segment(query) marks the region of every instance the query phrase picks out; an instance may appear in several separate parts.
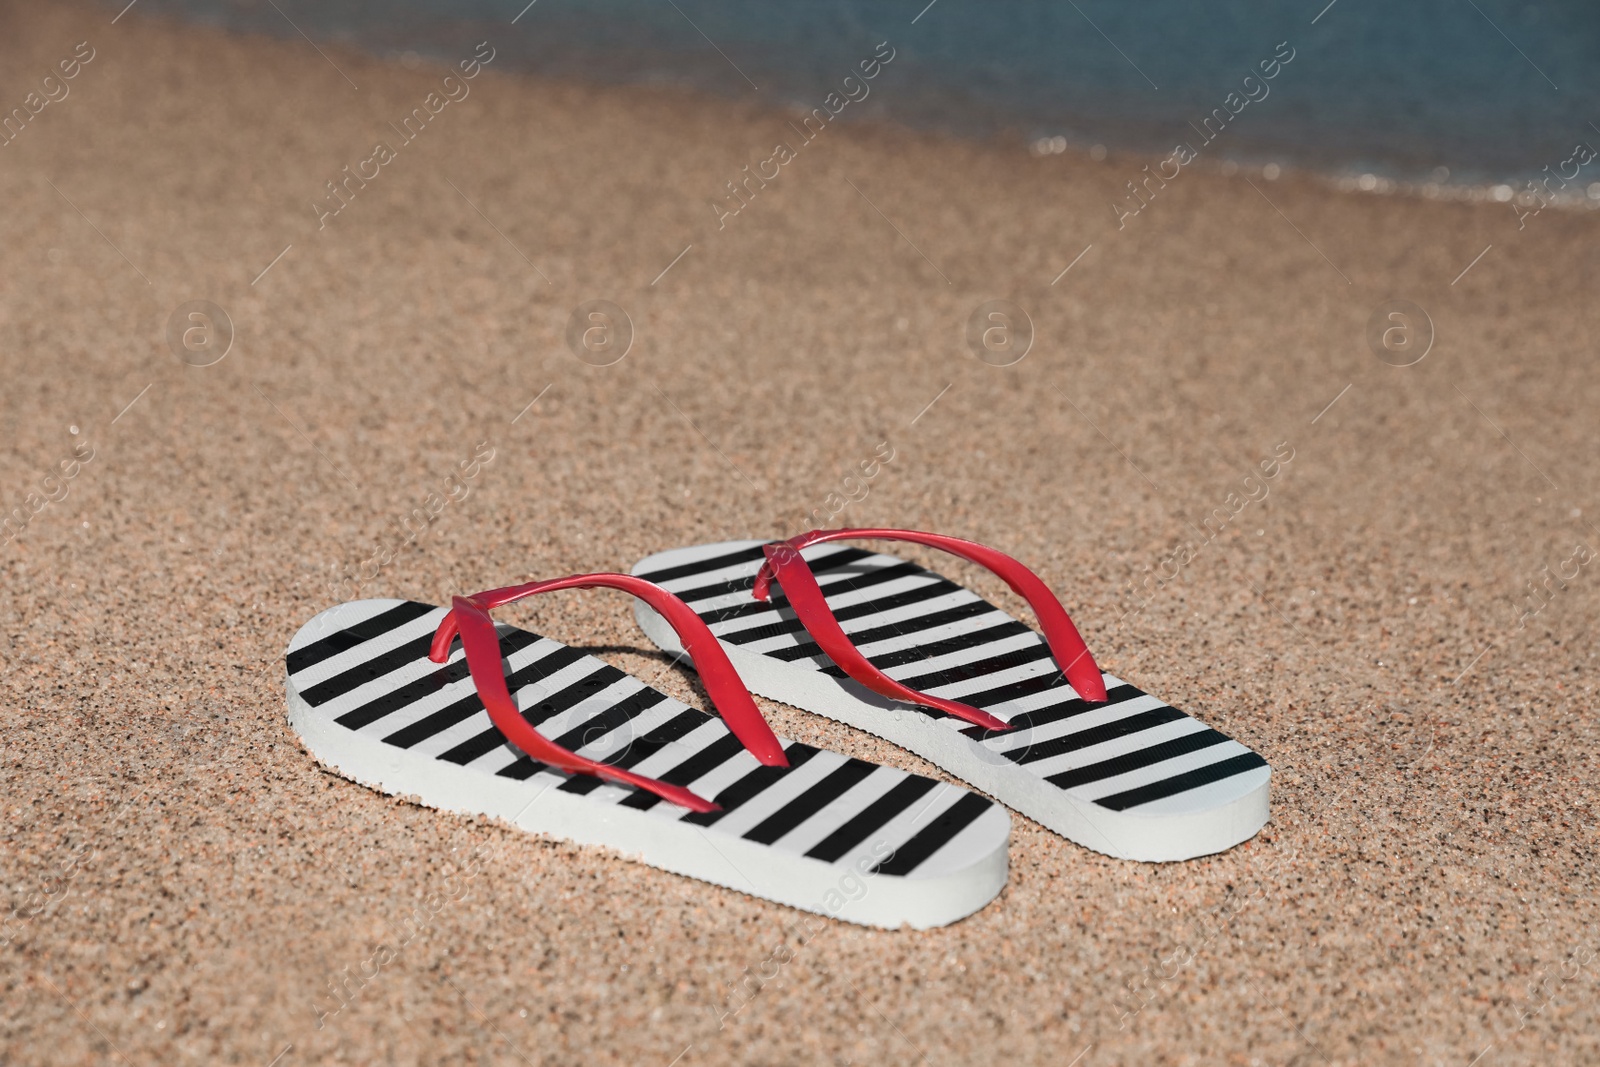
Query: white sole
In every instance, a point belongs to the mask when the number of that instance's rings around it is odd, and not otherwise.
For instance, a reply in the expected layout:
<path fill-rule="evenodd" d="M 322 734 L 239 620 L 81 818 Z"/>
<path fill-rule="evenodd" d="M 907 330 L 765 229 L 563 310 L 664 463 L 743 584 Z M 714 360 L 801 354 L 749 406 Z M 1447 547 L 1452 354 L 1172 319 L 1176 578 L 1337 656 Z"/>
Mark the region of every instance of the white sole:
<path fill-rule="evenodd" d="M 546 769 L 522 780 L 502 776 L 490 768 L 518 755 L 513 751 L 493 752 L 464 766 L 382 740 L 381 731 L 341 726 L 328 706 L 314 707 L 301 693 L 328 669 L 315 667 L 287 679 L 289 722 L 317 760 L 345 777 L 380 792 L 407 797 L 440 810 L 492 817 L 532 833 L 611 849 L 651 866 L 805 910 L 869 926 L 929 928 L 949 924 L 983 907 L 1003 889 L 1008 865 L 1009 819 L 1002 808 L 987 809 L 929 860 L 905 876 L 870 871 L 929 822 L 909 812 L 881 830 L 881 837 L 854 848 L 832 863 L 776 845 L 757 843 L 729 831 L 681 822 L 685 809 L 663 802 L 646 811 L 617 804 L 634 791 L 607 783 L 581 795 L 562 790 L 569 777 Z M 387 600 L 340 605 L 313 618 L 293 639 L 290 653 L 404 602 Z M 382 692 L 419 679 L 434 665 L 414 664 L 370 680 L 357 694 Z M 923 811 L 947 811 L 951 785 L 934 785 Z M 519 694 L 519 707 L 535 705 L 542 695 L 537 690 L 530 699 Z M 604 714 L 600 704 L 580 714 Z M 680 706 L 674 702 L 655 705 L 667 711 Z"/>
<path fill-rule="evenodd" d="M 851 679 L 834 677 L 813 666 L 787 662 L 723 639 L 721 645 L 751 691 L 869 732 L 920 756 L 1057 833 L 1081 845 L 1118 858 L 1153 862 L 1185 860 L 1220 852 L 1251 838 L 1269 819 L 1270 767 L 1263 766 L 1128 810 L 1115 810 L 1056 786 L 953 727 L 953 720 L 935 718 L 913 707 L 877 695 Z M 642 575 L 682 568 L 699 554 L 735 552 L 758 541 L 737 541 L 659 553 L 637 563 L 633 573 Z M 635 602 L 636 618 L 648 637 L 665 651 L 683 656 L 676 634 L 646 604 Z M 679 593 L 687 583 L 706 581 L 701 575 L 662 583 Z M 753 564 L 715 572 L 720 577 L 755 571 Z M 727 607 L 734 594 L 719 596 L 707 613 Z M 876 556 L 878 565 L 905 565 L 893 557 Z M 1249 751 L 1229 740 L 1219 752 Z M 1108 674 L 1107 688 L 1126 684 Z M 987 708 L 1005 719 L 1004 708 Z M 707 620 L 722 637 L 714 616 Z"/>

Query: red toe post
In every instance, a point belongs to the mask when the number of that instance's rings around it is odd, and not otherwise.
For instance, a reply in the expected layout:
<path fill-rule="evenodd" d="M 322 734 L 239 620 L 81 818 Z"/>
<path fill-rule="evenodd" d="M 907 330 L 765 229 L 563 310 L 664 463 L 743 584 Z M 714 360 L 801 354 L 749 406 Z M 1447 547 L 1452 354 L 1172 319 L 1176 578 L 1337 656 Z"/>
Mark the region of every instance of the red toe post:
<path fill-rule="evenodd" d="M 622 590 L 642 599 L 665 618 L 678 634 L 716 708 L 733 733 L 763 765 L 787 767 L 788 759 L 726 655 L 704 622 L 680 598 L 652 583 L 629 575 L 599 573 L 535 582 L 454 598 L 452 609 L 439 624 L 430 649 L 430 660 L 441 664 L 448 659 L 453 638 L 459 633 L 472 679 L 493 723 L 516 748 L 535 760 L 574 773 L 585 773 L 637 787 L 697 812 L 719 811 L 719 806 L 683 788 L 574 754 L 542 737 L 523 717 L 506 686 L 498 634 L 488 611 L 535 594 L 566 589 L 606 587 Z"/>
<path fill-rule="evenodd" d="M 759 600 L 769 600 L 771 581 L 776 578 L 800 621 L 825 653 L 852 678 L 880 695 L 935 708 L 988 729 L 1006 729 L 1005 724 L 982 710 L 957 702 L 918 693 L 885 676 L 854 647 L 829 609 L 821 589 L 800 551 L 815 544 L 846 539 L 876 539 L 904 541 L 939 549 L 987 568 L 1003 579 L 1034 610 L 1055 661 L 1079 696 L 1092 703 L 1108 699 L 1102 674 L 1059 600 L 1039 577 L 1013 557 L 969 540 L 916 531 L 871 528 L 865 529 L 815 530 L 763 548 L 767 559 L 756 576 L 752 595 Z"/>

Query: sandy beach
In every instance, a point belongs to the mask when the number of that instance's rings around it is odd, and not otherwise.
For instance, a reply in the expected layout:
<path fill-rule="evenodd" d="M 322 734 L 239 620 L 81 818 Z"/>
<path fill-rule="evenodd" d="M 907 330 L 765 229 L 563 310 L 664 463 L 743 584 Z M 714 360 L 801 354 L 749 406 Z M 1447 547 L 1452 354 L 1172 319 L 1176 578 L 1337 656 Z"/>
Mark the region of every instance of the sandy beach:
<path fill-rule="evenodd" d="M 1203 154 L 1126 215 L 1128 188 L 1156 158 L 1059 156 L 837 121 L 814 130 L 769 100 L 547 83 L 497 67 L 494 39 L 450 64 L 395 64 L 326 43 L 227 35 L 99 6 L 0 4 L 0 112 L 24 111 L 0 150 L 0 514 L 0 764 L 3 768 L 0 1061 L 22 1064 L 1077 1064 L 1581 1064 L 1600 1058 L 1594 683 L 1600 505 L 1594 459 L 1596 214 L 1547 209 L 1520 228 L 1509 205 L 1343 193 L 1299 171 L 1224 173 Z M 941 530 L 992 544 L 1030 563 L 1057 589 L 1102 665 L 1238 738 L 1273 763 L 1273 821 L 1248 844 L 1203 860 L 1150 866 L 1107 859 L 1014 816 L 1011 883 L 995 902 L 957 925 L 919 933 L 806 922 L 802 913 L 585 849 L 389 799 L 321 770 L 286 723 L 283 651 L 297 627 L 353 595 L 425 600 L 536 578 L 616 568 L 670 546 L 797 533 L 818 523 Z M 621 593 L 543 597 L 506 618 L 594 652 L 691 703 L 702 691 L 647 643 Z M 844 726 L 762 700 L 779 734 L 940 778 L 931 764 Z M 575 309 L 603 299 L 630 324 L 601 355 L 568 344 Z M 1027 313 L 1001 353 L 967 343 L 991 300 Z M 926 554 L 901 550 L 1023 613 L 996 578 Z M 842 478 L 887 441 L 894 457 L 849 501 Z M 872 91 L 896 91 L 892 58 Z"/>

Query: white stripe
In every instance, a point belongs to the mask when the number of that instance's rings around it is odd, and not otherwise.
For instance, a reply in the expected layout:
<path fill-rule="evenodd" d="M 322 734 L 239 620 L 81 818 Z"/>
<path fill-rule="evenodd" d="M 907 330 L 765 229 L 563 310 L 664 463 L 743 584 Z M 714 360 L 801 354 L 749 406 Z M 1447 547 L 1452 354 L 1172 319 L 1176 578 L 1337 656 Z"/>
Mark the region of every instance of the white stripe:
<path fill-rule="evenodd" d="M 352 602 L 342 606 L 345 610 L 338 613 L 339 622 L 337 628 L 329 620 L 328 613 L 321 613 L 313 620 L 319 624 L 314 628 L 308 626 L 296 634 L 286 652 L 286 656 L 310 646 L 333 634 L 367 621 L 406 602 L 375 599 Z"/>
<path fill-rule="evenodd" d="M 600 760 L 618 757 L 634 743 L 689 709 L 686 705 L 669 697 L 603 735 L 591 739 L 590 743 L 577 750 L 579 754 L 591 759 Z"/>
<path fill-rule="evenodd" d="M 440 670 L 440 666 L 422 656 L 318 705 L 318 712 L 331 719 L 335 719 L 363 707 L 374 700 L 384 697 L 401 688 Z M 296 686 L 303 694 L 303 689 Z"/>
<path fill-rule="evenodd" d="M 836 612 L 843 609 L 863 605 L 932 584 L 940 584 L 945 580 L 928 571 L 918 571 L 857 589 L 841 590 L 830 590 L 829 584 L 839 584 L 819 582 L 829 608 Z"/>
<path fill-rule="evenodd" d="M 633 772 L 646 777 L 659 778 L 668 771 L 684 762 L 731 733 L 721 718 L 709 717 L 704 722 L 679 739 L 668 743 L 632 768 Z"/>
<path fill-rule="evenodd" d="M 450 705 L 475 694 L 475 686 L 468 674 L 462 678 L 426 695 L 410 704 L 361 727 L 357 732 L 380 737 L 386 737 Z M 518 671 L 560 647 L 557 643 L 546 639 L 518 651 L 506 658 L 513 672 Z M 451 665 L 460 663 L 465 656 L 458 648 L 447 663 Z M 418 673 L 418 678 L 441 668 L 427 660 L 427 668 Z M 341 697 L 324 705 L 324 709 L 345 703 L 346 698 Z M 350 711 L 362 706 L 352 701 Z M 384 690 L 385 696 L 398 686 Z M 336 718 L 345 711 L 330 716 Z"/>
<path fill-rule="evenodd" d="M 761 765 L 748 750 L 741 748 L 737 753 L 686 785 L 690 791 L 704 798 L 714 800 L 716 795 Z"/>
<path fill-rule="evenodd" d="M 546 680 L 520 688 L 513 698 L 520 712 L 525 711 L 570 685 L 599 672 L 606 665 L 592 657 L 585 657 L 559 671 Z M 438 757 L 480 733 L 495 728 L 486 710 L 481 709 L 470 718 L 424 740 L 412 747 L 411 751 Z M 469 762 L 467 766 L 500 766 L 504 761 L 495 753 L 509 746 L 504 744 Z M 555 735 L 544 723 L 536 728 L 545 738 Z"/>
<path fill-rule="evenodd" d="M 575 750 L 578 755 L 597 760 L 620 756 L 632 743 L 687 710 L 687 706 L 669 697 L 603 735 L 591 738 L 588 743 Z M 634 792 L 632 787 L 616 786 L 616 801 Z M 518 760 L 510 759 L 493 771 L 497 775 L 514 765 Z M 542 723 L 539 732 L 546 733 Z"/>
<path fill-rule="evenodd" d="M 641 680 L 631 675 L 625 674 L 614 681 L 553 716 L 539 723 L 536 728 L 541 735 L 552 739 L 582 728 L 588 723 L 599 718 L 624 701 L 647 687 Z M 550 699 L 555 690 L 545 685 L 545 694 L 528 706 Z"/>
<path fill-rule="evenodd" d="M 1089 705 L 1090 709 L 1068 717 L 988 739 L 982 743 L 991 750 L 1002 753 L 1029 747 L 1057 738 L 1117 721 L 1132 715 L 1167 706 L 1157 698 L 1144 694 L 1127 700 L 1103 705 Z"/>
<path fill-rule="evenodd" d="M 1026 769 L 1041 778 L 1137 752 L 1191 734 L 1208 732 L 1210 728 L 1193 718 L 1185 717 L 1155 727 L 1024 765 Z"/>
<path fill-rule="evenodd" d="M 964 695 L 982 693 L 992 689 L 1039 677 L 1060 674 L 1060 669 L 1051 658 L 1037 660 L 990 674 L 941 686 L 930 687 L 925 690 L 928 694 L 960 701 Z M 1069 688 L 1063 683 L 1062 689 Z"/>
<path fill-rule="evenodd" d="M 724 581 L 756 574 L 764 560 L 759 554 L 751 560 L 696 572 L 664 581 L 650 578 L 650 574 L 726 555 L 741 550 L 727 545 L 718 545 L 715 551 L 696 552 L 680 551 L 669 552 L 652 561 L 650 570 L 642 571 L 635 569 L 634 574 L 676 593 L 720 580 Z"/>
<path fill-rule="evenodd" d="M 979 601 L 980 597 L 966 590 L 954 591 L 908 605 L 901 605 L 840 622 L 841 628 L 849 635 L 880 626 L 916 619 L 953 607 Z M 930 576 L 935 582 L 940 579 L 925 572 L 919 575 L 909 575 L 865 589 L 835 594 L 826 601 L 834 612 L 929 585 Z M 713 633 L 722 638 L 783 621 L 788 608 L 785 604 L 783 610 L 777 608 L 710 624 Z M 997 615 L 1010 619 L 997 609 Z"/>
<path fill-rule="evenodd" d="M 1081 698 L 1069 684 L 1043 689 L 986 707 L 986 711 L 1008 721 L 1023 713 L 1041 713 Z M 1043 661 L 1052 665 L 1054 661 Z"/>
<path fill-rule="evenodd" d="M 758 641 L 736 645 L 739 649 L 758 654 L 766 654 L 811 643 L 812 639 L 806 631 L 802 629 L 796 632 L 780 634 L 769 638 L 764 638 Z"/>
<path fill-rule="evenodd" d="M 856 645 L 864 655 L 873 656 L 914 648 L 927 647 L 944 640 L 992 628 L 1014 620 L 997 609 L 931 627 L 917 630 L 862 644 Z M 913 623 L 918 619 L 935 614 L 940 608 L 922 611 L 903 620 L 896 620 L 896 625 Z M 868 628 L 856 627 L 857 632 Z"/>
<path fill-rule="evenodd" d="M 869 556 L 843 564 L 834 570 L 825 570 L 814 575 L 825 596 L 831 587 L 891 566 L 904 564 L 905 561 L 885 556 Z M 698 612 L 754 602 L 750 589 L 737 589 L 731 592 L 697 597 L 687 596 L 698 589 L 716 584 L 715 580 L 697 578 L 694 583 L 672 590 Z M 754 565 L 747 568 L 744 573 L 728 575 L 723 581 L 742 581 L 753 578 L 760 566 Z M 906 577 L 936 577 L 926 570 Z M 837 549 L 827 554 L 834 555 L 844 549 Z M 826 559 L 817 559 L 816 563 L 825 563 Z M 809 554 L 804 555 L 811 562 Z"/>
<path fill-rule="evenodd" d="M 1244 754 L 1251 751 L 1239 742 L 1230 741 L 1142 768 L 1138 770 L 1067 790 L 1070 796 L 1091 800 L 1109 796 L 1169 778 Z"/>
<path fill-rule="evenodd" d="M 896 680 L 914 678 L 980 662 L 993 657 L 1045 647 L 1045 642 L 1036 634 L 1030 631 L 1005 637 L 980 645 L 890 668 L 883 673 Z M 977 676 L 969 681 L 987 681 L 999 677 L 1012 667 Z M 1046 659 L 1034 662 L 1043 662 L 1052 666 L 1054 661 Z"/>
<path fill-rule="evenodd" d="M 934 789 L 920 797 L 881 828 L 869 834 L 867 838 L 838 861 L 840 866 L 859 863 L 858 872 L 863 866 L 868 869 L 887 858 L 887 852 L 900 847 L 962 799 L 969 791 L 941 781 Z"/>
<path fill-rule="evenodd" d="M 1128 812 L 1146 815 L 1185 814 L 1235 800 L 1239 796 L 1249 792 L 1267 781 L 1271 772 L 1268 766 L 1260 766 L 1192 790 L 1181 792 L 1146 804 L 1124 809 Z"/>
<path fill-rule="evenodd" d="M 835 753 L 819 751 L 799 767 L 792 770 L 759 794 L 721 818 L 714 825 L 717 830 L 736 836 L 740 836 L 783 808 L 800 795 L 846 762 L 846 757 Z"/>
<path fill-rule="evenodd" d="M 319 705 L 319 712 L 331 719 L 337 719 L 418 680 L 433 675 L 447 665 L 462 660 L 463 654 L 458 648 L 445 665 L 436 664 L 427 658 L 425 653 L 395 669 L 362 684 Z M 515 661 L 524 665 L 535 661 L 564 646 L 542 638 L 527 649 L 519 651 Z M 391 715 L 377 721 L 384 723 L 392 721 Z M 296 681 L 296 689 L 303 693 L 305 688 Z"/>
<path fill-rule="evenodd" d="M 999 804 L 991 806 L 913 869 L 909 876 L 918 878 L 933 877 L 959 870 L 966 865 L 976 843 L 993 837 L 999 828 L 999 824 L 1008 817 Z"/>
<path fill-rule="evenodd" d="M 765 561 L 761 556 L 751 560 L 656 583 L 680 596 L 686 591 L 718 583 L 744 579 L 753 579 Z M 848 546 L 829 544 L 814 549 L 808 549 L 801 554 L 808 562 L 817 563 L 846 550 Z M 727 553 L 720 551 L 704 558 L 711 558 Z M 667 566 L 677 566 L 682 564 L 675 562 Z M 685 559 L 682 563 L 694 562 Z M 748 591 L 742 595 L 748 597 Z"/>
<path fill-rule="evenodd" d="M 712 586 L 712 582 L 703 582 L 676 593 L 699 614 L 704 615 L 734 607 L 741 607 L 762 602 L 755 600 L 752 585 L 742 584 L 753 578 L 755 571 L 753 566 L 747 574 L 737 575 L 732 579 L 741 583 L 741 587 L 730 591 L 697 597 L 688 595 L 701 588 Z M 896 562 L 887 557 L 869 557 L 849 562 L 835 570 L 818 573 L 814 576 L 825 597 L 830 598 L 830 590 Z M 833 591 L 831 596 L 841 598 L 870 592 L 874 589 L 892 586 L 892 582 L 862 590 L 847 592 Z M 929 571 L 919 574 L 905 577 L 929 577 Z M 775 616 L 779 613 L 775 605 L 769 612 Z M 885 559 L 887 563 L 875 563 L 875 559 Z M 768 612 L 761 612 L 754 617 L 764 617 Z"/>
<path fill-rule="evenodd" d="M 841 622 L 841 628 L 848 634 L 854 635 L 877 627 L 914 621 L 953 608 L 979 602 L 981 598 L 968 590 L 959 589 L 907 605 L 900 605 L 889 610 Z M 1010 616 L 994 608 L 990 613 L 974 617 L 1000 621 L 1010 620 Z"/>
<path fill-rule="evenodd" d="M 861 781 L 775 842 L 773 846 L 798 854 L 806 853 L 909 776 L 905 772 L 885 767 L 877 767 Z"/>
<path fill-rule="evenodd" d="M 941 611 L 979 601 L 979 597 L 969 591 L 959 589 L 925 600 L 839 622 L 842 630 L 851 635 L 881 626 L 916 620 Z M 782 614 L 775 608 L 770 611 L 711 624 L 712 633 L 723 637 L 785 620 Z M 915 581 L 916 575 L 877 587 L 881 594 L 886 588 L 898 593 L 916 585 L 927 583 Z M 996 609 L 992 617 L 997 621 L 1010 620 L 1010 616 Z M 842 602 L 829 605 L 836 609 L 845 606 Z"/>
<path fill-rule="evenodd" d="M 868 657 L 928 646 L 940 641 L 1013 621 L 1010 616 L 996 609 L 990 612 L 923 629 L 895 635 L 857 646 L 858 650 Z M 929 608 L 920 604 L 854 620 L 840 627 L 849 635 L 888 625 L 911 625 L 920 619 L 957 605 L 958 601 Z M 763 654 L 813 641 L 804 629 L 738 645 L 741 650 Z M 813 656 L 798 662 L 810 661 L 812 666 L 818 658 Z M 979 648 L 999 647 L 995 641 Z M 936 603 L 950 598 L 942 597 L 929 603 Z M 718 636 L 724 636 L 730 631 L 722 630 Z M 963 600 L 976 599 L 969 594 Z"/>
<path fill-rule="evenodd" d="M 432 634 L 438 627 L 446 611 L 443 607 L 437 609 L 377 637 L 354 646 L 294 674 L 293 679 L 296 689 L 302 692 L 370 661 L 402 645 Z"/>

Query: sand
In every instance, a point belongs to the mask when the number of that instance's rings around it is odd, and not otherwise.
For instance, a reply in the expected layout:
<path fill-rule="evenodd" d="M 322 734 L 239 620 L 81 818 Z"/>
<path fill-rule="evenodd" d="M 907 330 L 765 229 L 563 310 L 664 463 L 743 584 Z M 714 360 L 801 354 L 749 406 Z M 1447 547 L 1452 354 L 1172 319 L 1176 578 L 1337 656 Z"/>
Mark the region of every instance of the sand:
<path fill-rule="evenodd" d="M 0 104 L 12 109 L 84 40 L 95 55 L 0 155 L 0 488 L 27 525 L 0 548 L 0 766 L 4 766 L 0 1058 L 13 1063 L 567 1063 L 1546 1064 L 1597 1059 L 1594 627 L 1600 612 L 1593 447 L 1596 216 L 1546 211 L 1520 230 L 1509 206 L 1338 193 L 1308 175 L 1225 175 L 1201 159 L 1120 228 L 1111 204 L 1148 159 L 1059 157 L 856 125 L 828 127 L 720 229 L 713 201 L 789 133 L 784 112 L 681 93 L 549 85 L 489 65 L 319 231 L 316 202 L 446 76 L 295 39 L 238 38 L 89 5 L 0 8 Z M 352 592 L 429 600 L 536 576 L 616 568 L 669 545 L 799 532 L 883 440 L 896 456 L 830 523 L 938 529 L 995 544 L 1031 563 L 1059 590 L 1103 664 L 1262 751 L 1275 767 L 1272 823 L 1252 842 L 1214 858 L 1157 867 L 1109 860 L 1015 818 L 1009 888 L 970 920 L 928 933 L 802 927 L 800 913 L 588 850 L 388 799 L 320 771 L 286 724 L 282 651 L 302 621 Z M 509 615 L 697 700 L 693 679 L 652 653 L 619 593 L 548 598 Z M 969 315 L 989 299 L 1021 304 L 1035 327 L 1027 357 L 1005 368 L 980 361 L 963 340 Z M 572 309 L 598 298 L 625 308 L 635 334 L 625 359 L 603 367 L 578 360 L 564 340 Z M 1365 337 L 1374 310 L 1401 298 L 1425 308 L 1437 337 L 1413 367 L 1380 362 Z M 211 367 L 182 363 L 166 340 L 173 311 L 192 299 L 218 304 L 234 324 L 231 349 Z M 931 774 L 919 759 L 820 719 L 763 701 L 780 734 Z M 483 442 L 494 455 L 418 537 L 397 531 Z M 990 576 L 937 565 L 1015 608 Z M 1244 480 L 1278 449 L 1293 455 L 1269 482 Z"/>

